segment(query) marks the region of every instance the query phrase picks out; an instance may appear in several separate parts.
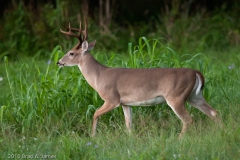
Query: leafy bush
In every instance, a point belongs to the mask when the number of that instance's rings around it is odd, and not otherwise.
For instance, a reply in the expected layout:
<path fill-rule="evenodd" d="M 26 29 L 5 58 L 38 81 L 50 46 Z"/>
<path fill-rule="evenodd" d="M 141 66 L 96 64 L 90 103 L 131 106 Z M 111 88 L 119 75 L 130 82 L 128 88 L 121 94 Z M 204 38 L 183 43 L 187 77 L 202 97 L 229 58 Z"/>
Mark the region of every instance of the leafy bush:
<path fill-rule="evenodd" d="M 182 53 L 189 52 L 202 52 L 202 50 L 208 49 L 222 50 L 239 45 L 240 41 L 240 32 L 239 30 L 240 24 L 238 20 L 239 14 L 238 16 L 239 5 L 235 5 L 231 11 L 224 8 L 217 9 L 211 12 L 202 11 L 195 14 L 191 14 L 188 12 L 189 6 L 184 10 L 180 9 L 181 5 L 176 1 L 172 8 L 166 10 L 158 13 L 155 17 L 150 17 L 148 21 L 135 23 L 129 22 L 125 26 L 118 22 L 112 22 L 110 29 L 110 33 L 101 32 L 101 28 L 98 24 L 98 19 L 94 18 L 88 17 L 90 35 L 90 39 L 97 39 L 99 49 L 107 51 L 111 50 L 121 52 L 125 50 L 125 47 L 129 41 L 137 43 L 139 37 L 143 36 L 152 38 L 154 39 L 163 37 L 167 39 L 166 44 L 170 44 L 171 47 L 175 49 L 181 49 Z M 2 43 L 0 43 L 0 59 L 7 54 L 10 59 L 16 59 L 21 56 L 42 57 L 48 57 L 51 51 L 56 45 L 61 44 L 65 49 L 70 49 L 77 40 L 69 39 L 63 43 L 63 35 L 59 32 L 59 28 L 62 28 L 64 24 L 71 22 L 72 26 L 78 26 L 78 17 L 83 14 L 79 10 L 82 4 L 76 5 L 67 1 L 60 1 L 56 0 L 56 7 L 48 3 L 39 5 L 36 10 L 31 9 L 31 7 L 25 6 L 21 1 L 12 6 L 10 9 L 6 10 L 3 19 L 0 20 L 3 25 L 0 29 L 0 38 Z M 97 16 L 97 12 L 92 14 Z M 191 50 L 185 48 L 188 46 Z"/>

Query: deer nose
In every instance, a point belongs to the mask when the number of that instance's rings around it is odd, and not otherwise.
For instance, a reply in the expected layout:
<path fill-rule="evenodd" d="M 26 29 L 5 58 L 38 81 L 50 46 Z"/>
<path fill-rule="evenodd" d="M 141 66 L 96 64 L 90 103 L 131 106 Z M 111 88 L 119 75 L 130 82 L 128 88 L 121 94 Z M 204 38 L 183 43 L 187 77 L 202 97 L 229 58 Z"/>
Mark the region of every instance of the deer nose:
<path fill-rule="evenodd" d="M 62 67 L 66 64 L 60 62 L 59 60 L 56 64 L 60 67 Z"/>

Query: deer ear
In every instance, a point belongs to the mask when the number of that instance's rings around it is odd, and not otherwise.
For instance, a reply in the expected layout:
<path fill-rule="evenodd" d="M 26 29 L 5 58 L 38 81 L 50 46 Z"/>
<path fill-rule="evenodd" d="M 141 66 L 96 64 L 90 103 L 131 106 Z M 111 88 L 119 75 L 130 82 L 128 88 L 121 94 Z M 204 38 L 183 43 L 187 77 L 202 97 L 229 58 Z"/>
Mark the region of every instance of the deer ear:
<path fill-rule="evenodd" d="M 82 53 L 85 54 L 85 53 L 88 49 L 88 42 L 86 41 L 85 40 L 82 44 Z"/>
<path fill-rule="evenodd" d="M 96 40 L 93 41 L 88 44 L 88 50 L 92 50 L 94 48 L 96 41 Z"/>

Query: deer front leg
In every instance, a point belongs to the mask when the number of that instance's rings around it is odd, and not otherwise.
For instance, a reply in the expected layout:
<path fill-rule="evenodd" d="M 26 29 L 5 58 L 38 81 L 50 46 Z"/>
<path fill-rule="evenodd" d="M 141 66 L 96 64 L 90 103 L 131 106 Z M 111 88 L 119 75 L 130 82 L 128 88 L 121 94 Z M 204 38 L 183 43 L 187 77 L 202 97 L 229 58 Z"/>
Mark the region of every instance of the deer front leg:
<path fill-rule="evenodd" d="M 132 121 L 132 111 L 131 107 L 127 106 L 122 106 L 125 118 L 126 127 L 127 127 L 129 133 L 131 133 Z"/>
<path fill-rule="evenodd" d="M 114 108 L 118 106 L 117 104 L 109 103 L 110 102 L 105 102 L 102 107 L 101 107 L 97 110 L 96 111 L 94 114 L 93 121 L 92 132 L 92 136 L 93 138 L 96 134 L 96 129 L 99 116 L 100 116 L 110 111 Z"/>

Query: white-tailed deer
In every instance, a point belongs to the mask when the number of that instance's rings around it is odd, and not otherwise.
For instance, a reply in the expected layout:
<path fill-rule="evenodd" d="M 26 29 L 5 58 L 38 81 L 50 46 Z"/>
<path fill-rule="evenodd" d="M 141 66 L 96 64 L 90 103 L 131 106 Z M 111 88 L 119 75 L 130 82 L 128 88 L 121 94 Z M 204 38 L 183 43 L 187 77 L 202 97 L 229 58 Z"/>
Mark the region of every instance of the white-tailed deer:
<path fill-rule="evenodd" d="M 122 106 L 128 131 L 131 132 L 132 117 L 131 106 L 150 106 L 165 102 L 166 102 L 180 119 L 182 121 L 183 125 L 180 135 L 180 137 L 184 134 L 188 126 L 192 123 L 192 119 L 185 108 L 185 103 L 187 102 L 201 111 L 213 119 L 217 121 L 217 111 L 212 108 L 205 100 L 202 94 L 202 90 L 204 85 L 204 77 L 199 71 L 185 68 L 157 68 L 141 69 L 119 68 L 109 68 L 99 63 L 89 52 L 95 45 L 96 41 L 89 43 L 87 41 L 88 36 L 87 29 L 87 24 L 85 19 L 85 29 L 81 31 L 81 21 L 80 23 L 80 29 L 72 28 L 69 23 L 68 31 L 59 30 L 66 35 L 77 37 L 79 39 L 79 43 L 58 61 L 57 64 L 62 67 L 65 66 L 73 66 L 77 65 L 90 86 L 96 90 L 101 98 L 105 101 L 102 107 L 99 108 L 95 113 L 93 118 L 92 135 L 96 135 L 96 129 L 98 118 L 105 113 L 106 113 L 119 106 Z M 78 31 L 78 34 L 73 33 L 73 31 Z"/>

